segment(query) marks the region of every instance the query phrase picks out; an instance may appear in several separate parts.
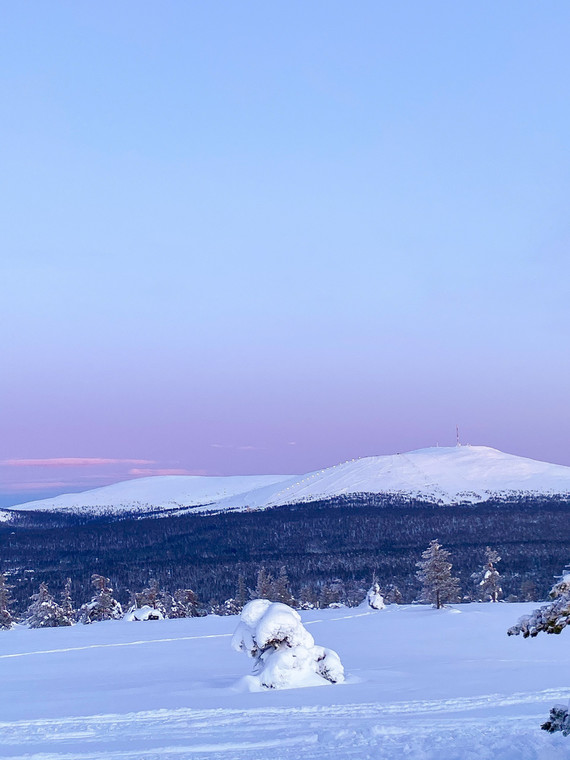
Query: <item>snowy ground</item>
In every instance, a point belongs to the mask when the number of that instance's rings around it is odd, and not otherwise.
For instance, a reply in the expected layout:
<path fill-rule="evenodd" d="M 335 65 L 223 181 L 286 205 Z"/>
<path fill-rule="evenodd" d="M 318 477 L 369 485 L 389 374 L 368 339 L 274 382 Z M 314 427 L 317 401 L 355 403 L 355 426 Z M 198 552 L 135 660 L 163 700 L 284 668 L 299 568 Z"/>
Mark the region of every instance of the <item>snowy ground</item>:
<path fill-rule="evenodd" d="M 437 612 L 426 606 L 392 606 L 383 611 L 330 610 L 302 614 L 317 643 L 337 650 L 346 668 L 347 683 L 294 690 L 251 693 L 239 689 L 240 678 L 250 672 L 251 660 L 229 648 L 237 618 L 209 618 L 138 623 L 116 622 L 40 631 L 21 629 L 0 633 L 0 757 L 33 760 L 180 760 L 184 758 L 264 760 L 328 758 L 412 758 L 416 760 L 570 760 L 570 738 L 547 734 L 538 728 L 554 703 L 567 703 L 570 697 L 570 632 L 528 640 L 506 636 L 506 628 L 536 605 L 474 604 Z"/>

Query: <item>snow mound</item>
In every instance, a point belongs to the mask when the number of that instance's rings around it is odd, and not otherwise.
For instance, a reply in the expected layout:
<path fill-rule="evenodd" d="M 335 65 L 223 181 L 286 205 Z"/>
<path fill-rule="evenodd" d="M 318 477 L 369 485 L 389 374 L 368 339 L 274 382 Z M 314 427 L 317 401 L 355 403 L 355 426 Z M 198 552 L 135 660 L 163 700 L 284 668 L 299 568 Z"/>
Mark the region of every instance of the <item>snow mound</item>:
<path fill-rule="evenodd" d="M 128 621 L 155 621 L 164 619 L 163 612 L 148 605 L 145 605 L 139 608 L 133 608 L 127 612 L 124 619 Z"/>
<path fill-rule="evenodd" d="M 243 609 L 240 620 L 232 639 L 232 647 L 238 651 L 243 651 L 256 660 L 255 672 L 256 676 L 247 678 L 248 689 L 256 692 L 260 688 L 285 689 L 344 682 L 344 670 L 338 654 L 332 650 L 315 645 L 313 637 L 304 627 L 297 611 L 284 604 L 271 602 L 264 599 L 257 599 L 249 602 Z"/>

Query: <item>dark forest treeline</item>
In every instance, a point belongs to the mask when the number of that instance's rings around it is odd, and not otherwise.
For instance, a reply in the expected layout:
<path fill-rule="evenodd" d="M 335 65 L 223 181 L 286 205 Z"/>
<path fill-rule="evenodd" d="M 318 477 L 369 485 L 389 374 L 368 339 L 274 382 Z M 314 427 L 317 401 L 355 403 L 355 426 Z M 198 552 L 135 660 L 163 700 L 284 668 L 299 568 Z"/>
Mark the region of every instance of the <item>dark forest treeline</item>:
<path fill-rule="evenodd" d="M 251 588 L 261 564 L 276 576 L 281 566 L 286 565 L 294 594 L 304 585 L 318 588 L 336 578 L 346 583 L 368 583 L 375 572 L 384 588 L 394 583 L 407 603 L 417 598 L 416 562 L 431 539 L 436 538 L 451 551 L 454 571 L 461 579 L 463 592 L 470 596 L 474 590 L 471 574 L 482 566 L 485 546 L 494 546 L 502 556 L 501 581 L 505 597 L 544 598 L 554 578 L 570 560 L 570 502 L 558 499 L 523 499 L 507 502 L 487 502 L 473 506 L 440 507 L 420 502 L 371 495 L 330 500 L 261 511 L 141 519 L 133 516 L 122 520 L 26 513 L 14 524 L 0 524 L 1 570 L 8 573 L 17 607 L 23 609 L 40 582 L 45 581 L 55 593 L 69 577 L 73 579 L 73 592 L 78 604 L 88 599 L 92 572 L 110 576 L 118 598 L 126 602 L 130 591 L 138 590 L 154 577 L 164 589 L 193 588 L 203 601 L 222 601 L 234 595 L 238 574 L 242 574 Z"/>

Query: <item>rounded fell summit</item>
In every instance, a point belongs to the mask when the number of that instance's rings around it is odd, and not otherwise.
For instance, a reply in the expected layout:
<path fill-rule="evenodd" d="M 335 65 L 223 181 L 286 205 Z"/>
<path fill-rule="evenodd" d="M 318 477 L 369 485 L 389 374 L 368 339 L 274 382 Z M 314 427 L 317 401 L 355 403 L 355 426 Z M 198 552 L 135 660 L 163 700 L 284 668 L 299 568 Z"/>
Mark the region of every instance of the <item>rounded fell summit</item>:
<path fill-rule="evenodd" d="M 373 493 L 402 496 L 445 505 L 482 502 L 494 498 L 510 498 L 528 495 L 537 496 L 570 495 L 570 467 L 548 463 L 508 454 L 490 447 L 463 445 L 450 447 L 434 447 L 386 456 L 374 456 L 353 460 L 303 476 L 294 483 L 285 483 L 271 501 L 272 505 L 318 500 L 341 495 Z"/>

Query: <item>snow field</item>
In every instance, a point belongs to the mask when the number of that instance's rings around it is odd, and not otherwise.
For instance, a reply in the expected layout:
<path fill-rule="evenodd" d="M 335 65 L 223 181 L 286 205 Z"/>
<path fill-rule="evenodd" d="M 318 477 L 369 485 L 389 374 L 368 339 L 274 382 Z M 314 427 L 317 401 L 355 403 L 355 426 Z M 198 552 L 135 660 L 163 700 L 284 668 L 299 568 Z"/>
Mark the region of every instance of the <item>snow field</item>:
<path fill-rule="evenodd" d="M 570 760 L 570 739 L 539 730 L 553 703 L 566 703 L 570 697 L 570 650 L 567 633 L 528 640 L 506 636 L 507 628 L 537 605 L 473 604 L 437 611 L 423 605 L 391 606 L 379 611 L 342 609 L 301 612 L 303 623 L 317 641 L 337 651 L 345 667 L 346 683 L 314 687 L 247 693 L 240 685 L 254 662 L 231 649 L 230 642 L 239 618 L 228 617 L 138 622 L 117 621 L 70 628 L 0 631 L 0 757 L 24 760 L 165 760 L 185 758 L 274 760 L 300 758 L 369 758 L 434 760 Z"/>

